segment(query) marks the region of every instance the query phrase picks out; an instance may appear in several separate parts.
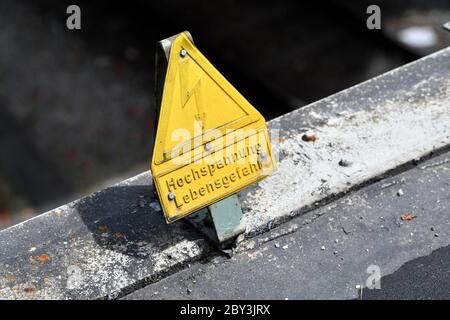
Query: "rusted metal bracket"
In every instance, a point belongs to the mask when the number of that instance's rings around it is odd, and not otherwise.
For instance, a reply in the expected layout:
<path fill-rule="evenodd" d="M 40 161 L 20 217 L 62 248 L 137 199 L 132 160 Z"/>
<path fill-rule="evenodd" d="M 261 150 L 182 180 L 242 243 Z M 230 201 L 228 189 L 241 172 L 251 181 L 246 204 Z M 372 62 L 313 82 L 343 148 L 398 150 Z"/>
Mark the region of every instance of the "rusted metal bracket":
<path fill-rule="evenodd" d="M 231 255 L 231 248 L 234 244 L 236 238 L 245 231 L 245 227 L 241 224 L 242 214 L 242 209 L 237 195 L 232 195 L 193 214 L 185 219 L 197 229 L 208 237 L 220 250 L 229 255 Z"/>

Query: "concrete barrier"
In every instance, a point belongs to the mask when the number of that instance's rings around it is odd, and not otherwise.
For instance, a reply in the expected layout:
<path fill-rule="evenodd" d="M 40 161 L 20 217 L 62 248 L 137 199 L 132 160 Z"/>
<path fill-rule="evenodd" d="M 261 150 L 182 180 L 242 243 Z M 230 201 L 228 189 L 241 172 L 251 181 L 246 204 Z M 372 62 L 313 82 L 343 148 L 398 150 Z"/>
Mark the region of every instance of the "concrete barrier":
<path fill-rule="evenodd" d="M 412 164 L 433 152 L 447 148 L 450 144 L 450 48 L 439 52 L 273 120 L 269 122 L 269 129 L 280 134 L 272 140 L 275 152 L 279 154 L 279 170 L 263 181 L 242 191 L 239 195 L 244 211 L 244 221 L 247 227 L 244 237 L 249 238 L 308 210 L 395 170 Z M 204 238 L 183 221 L 166 226 L 158 201 L 154 198 L 151 174 L 147 172 L 56 209 L 0 232 L 0 299 L 87 299 L 116 298 L 187 266 L 193 261 L 211 253 L 212 249 Z M 306 132 L 312 132 L 316 138 L 314 142 L 303 137 Z"/>

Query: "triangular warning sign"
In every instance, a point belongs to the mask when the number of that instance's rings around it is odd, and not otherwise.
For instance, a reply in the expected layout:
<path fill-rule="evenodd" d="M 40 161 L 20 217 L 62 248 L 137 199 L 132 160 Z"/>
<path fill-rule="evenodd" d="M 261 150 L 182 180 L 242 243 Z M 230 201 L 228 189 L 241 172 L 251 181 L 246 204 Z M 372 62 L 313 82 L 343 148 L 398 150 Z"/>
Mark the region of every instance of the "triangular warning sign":
<path fill-rule="evenodd" d="M 181 128 L 188 130 L 190 140 L 200 133 L 204 134 L 213 129 L 235 128 L 235 129 L 243 127 L 263 117 L 213 66 L 192 43 L 185 33 L 181 33 L 176 37 L 171 46 L 160 110 L 157 134 L 155 141 L 154 157 L 161 154 L 161 158 L 154 159 L 158 162 L 163 162 L 171 157 L 164 159 L 163 155 L 171 152 L 174 147 L 182 142 L 192 142 L 173 139 L 172 134 Z M 201 130 L 194 127 L 201 125 Z"/>
<path fill-rule="evenodd" d="M 237 139 L 248 144 L 248 137 L 263 133 L 265 137 L 264 148 L 269 154 L 271 159 L 271 150 L 264 118 L 213 66 L 194 45 L 186 33 L 181 33 L 171 39 L 164 84 L 161 99 L 160 110 L 152 162 L 152 171 L 161 200 L 168 197 L 162 196 L 158 183 L 158 178 L 192 164 L 198 167 L 205 155 L 204 151 L 214 141 L 214 151 L 229 149 L 232 142 L 218 141 L 224 137 L 229 137 L 228 133 L 250 128 Z M 205 203 L 200 201 L 194 205 L 177 206 L 174 199 L 169 199 L 168 206 L 162 201 L 162 205 L 168 221 L 172 221 L 198 208 Z M 177 187 L 171 188 L 172 180 L 165 179 L 164 191 L 171 198 Z M 225 194 L 214 193 L 207 203 L 214 202 Z M 184 188 L 188 182 L 184 181 L 179 183 L 178 189 Z M 169 208 L 170 204 L 174 204 L 171 213 Z M 233 190 L 242 189 L 241 185 Z"/>

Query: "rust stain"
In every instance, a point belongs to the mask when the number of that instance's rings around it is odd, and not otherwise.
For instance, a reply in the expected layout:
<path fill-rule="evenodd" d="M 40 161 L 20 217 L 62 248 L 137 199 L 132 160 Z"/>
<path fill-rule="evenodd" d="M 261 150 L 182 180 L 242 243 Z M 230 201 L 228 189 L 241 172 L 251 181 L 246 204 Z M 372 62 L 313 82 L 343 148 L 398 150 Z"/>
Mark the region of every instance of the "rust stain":
<path fill-rule="evenodd" d="M 125 235 L 121 232 L 115 232 L 114 235 L 116 238 L 124 238 Z"/>
<path fill-rule="evenodd" d="M 50 260 L 50 256 L 47 254 L 42 254 L 38 256 L 38 260 L 43 263 L 48 262 Z"/>
<path fill-rule="evenodd" d="M 105 233 L 108 232 L 108 227 L 106 225 L 102 225 L 98 227 L 98 229 L 101 233 Z"/>
<path fill-rule="evenodd" d="M 35 291 L 36 293 L 36 288 L 32 287 L 27 287 L 23 289 L 25 293 L 30 294 L 34 293 Z"/>
<path fill-rule="evenodd" d="M 40 263 L 45 263 L 51 260 L 50 256 L 47 254 L 42 254 L 38 256 L 30 256 L 29 260 L 31 264 L 33 264 L 37 261 L 42 262 Z"/>
<path fill-rule="evenodd" d="M 413 213 L 406 213 L 401 215 L 401 220 L 406 221 L 410 221 L 416 218 L 418 216 L 411 214 Z"/>
<path fill-rule="evenodd" d="M 313 133 L 306 133 L 302 136 L 302 140 L 308 142 L 314 142 L 319 138 Z"/>

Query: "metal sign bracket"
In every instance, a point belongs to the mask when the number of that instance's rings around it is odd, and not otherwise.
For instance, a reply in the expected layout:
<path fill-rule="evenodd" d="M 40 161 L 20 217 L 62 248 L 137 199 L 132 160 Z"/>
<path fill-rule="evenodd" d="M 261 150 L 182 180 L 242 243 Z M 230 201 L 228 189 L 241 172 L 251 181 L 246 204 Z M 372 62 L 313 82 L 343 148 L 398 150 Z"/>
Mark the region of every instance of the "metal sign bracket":
<path fill-rule="evenodd" d="M 231 256 L 233 246 L 236 238 L 245 231 L 245 226 L 241 223 L 242 217 L 242 209 L 236 194 L 235 194 L 193 213 L 185 219 L 197 229 L 204 234 L 222 251 L 228 255 Z"/>

